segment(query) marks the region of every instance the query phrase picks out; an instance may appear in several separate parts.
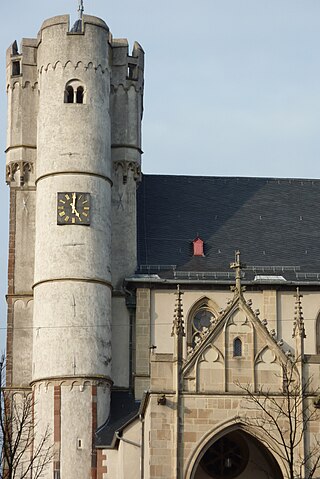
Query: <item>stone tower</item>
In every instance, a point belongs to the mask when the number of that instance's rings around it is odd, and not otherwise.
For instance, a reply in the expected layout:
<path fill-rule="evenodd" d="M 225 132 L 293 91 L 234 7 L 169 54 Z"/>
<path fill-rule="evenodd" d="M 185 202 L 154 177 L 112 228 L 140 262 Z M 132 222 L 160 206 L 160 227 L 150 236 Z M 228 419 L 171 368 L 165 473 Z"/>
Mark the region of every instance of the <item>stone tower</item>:
<path fill-rule="evenodd" d="M 10 225 L 7 353 L 8 357 L 7 382 L 13 389 L 32 388 L 35 399 L 36 439 L 49 427 L 54 445 L 54 461 L 44 478 L 76 478 L 96 478 L 95 432 L 108 419 L 111 385 L 128 386 L 128 361 L 119 365 L 121 353 L 115 359 L 114 371 L 121 371 L 118 375 L 112 373 L 112 342 L 111 329 L 114 316 L 123 318 L 125 328 L 116 330 L 115 337 L 125 350 L 128 344 L 128 315 L 122 290 L 122 278 L 133 273 L 136 266 L 136 183 L 140 176 L 142 100 L 143 88 L 143 51 L 136 42 L 129 57 L 127 40 L 113 40 L 106 24 L 98 18 L 84 15 L 70 31 L 68 16 L 54 17 L 44 22 L 37 39 L 23 39 L 20 53 L 15 42 L 7 52 L 8 125 L 7 160 L 7 181 L 10 186 Z"/>

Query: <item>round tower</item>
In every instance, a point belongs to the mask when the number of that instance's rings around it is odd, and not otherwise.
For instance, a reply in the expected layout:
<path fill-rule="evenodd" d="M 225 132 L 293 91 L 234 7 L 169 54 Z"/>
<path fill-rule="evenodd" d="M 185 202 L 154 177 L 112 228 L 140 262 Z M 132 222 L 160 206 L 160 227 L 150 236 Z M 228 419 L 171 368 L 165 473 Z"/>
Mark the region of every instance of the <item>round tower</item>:
<path fill-rule="evenodd" d="M 35 395 L 35 410 L 37 426 L 36 441 L 47 428 L 51 431 L 54 444 L 54 464 L 44 477 L 73 479 L 95 477 L 96 463 L 94 436 L 96 429 L 106 421 L 109 411 L 111 375 L 111 125 L 109 112 L 110 82 L 109 52 L 110 48 L 108 26 L 96 17 L 84 16 L 70 32 L 68 16 L 58 16 L 45 21 L 38 36 L 37 60 L 39 85 L 39 103 L 37 139 L 36 190 L 36 233 L 35 248 L 33 350 L 32 383 Z"/>
<path fill-rule="evenodd" d="M 141 127 L 143 111 L 144 69 L 144 51 L 136 41 L 130 54 L 127 39 L 112 39 L 112 72 L 110 98 L 111 126 L 112 176 L 113 183 L 112 194 L 112 275 L 113 292 L 112 307 L 114 323 L 112 345 L 113 370 L 112 377 L 118 387 L 132 387 L 133 365 L 132 335 L 134 316 L 131 297 L 126 304 L 126 295 L 124 285 L 124 279 L 133 275 L 137 267 L 137 224 L 136 193 L 141 177 Z"/>
<path fill-rule="evenodd" d="M 113 55 L 110 106 L 112 127 L 111 132 L 112 146 L 113 182 L 112 199 L 113 208 L 112 223 L 112 280 L 115 291 L 120 292 L 122 288 L 123 278 L 133 275 L 137 267 L 136 206 L 136 190 L 141 178 L 141 157 L 142 153 L 141 138 L 141 127 L 143 112 L 144 64 L 144 51 L 138 42 L 135 42 L 130 56 L 127 39 L 114 39 L 112 44 L 113 50 Z"/>

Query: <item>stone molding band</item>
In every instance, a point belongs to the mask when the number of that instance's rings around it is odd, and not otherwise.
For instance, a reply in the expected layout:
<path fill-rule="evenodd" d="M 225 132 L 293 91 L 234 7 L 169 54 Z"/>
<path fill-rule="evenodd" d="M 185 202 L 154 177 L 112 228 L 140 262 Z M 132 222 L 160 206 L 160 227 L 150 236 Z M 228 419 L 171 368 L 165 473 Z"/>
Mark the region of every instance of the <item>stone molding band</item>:
<path fill-rule="evenodd" d="M 29 292 L 31 293 L 9 293 L 4 297 L 9 298 L 24 299 L 28 298 L 32 299 L 33 297 L 33 292 Z"/>
<path fill-rule="evenodd" d="M 125 144 L 112 144 L 111 147 L 112 149 L 123 148 L 132 149 L 136 150 L 141 154 L 143 154 L 143 150 L 139 147 L 135 145 Z"/>
<path fill-rule="evenodd" d="M 111 147 L 112 149 L 121 148 L 125 148 L 137 150 L 139 153 L 143 154 L 143 150 L 139 147 L 135 145 L 125 144 L 112 144 Z M 10 151 L 11 150 L 21 148 L 37 149 L 37 146 L 35 145 L 28 145 L 23 144 L 19 145 L 15 145 L 11 146 L 7 147 L 4 152 L 6 153 Z"/>
<path fill-rule="evenodd" d="M 45 174 L 40 176 L 36 179 L 35 184 L 37 185 L 38 182 L 42 180 L 52 176 L 69 175 L 74 175 L 93 176 L 102 179 L 106 181 L 111 185 L 109 186 L 113 186 L 113 184 L 112 180 L 108 177 L 104 175 L 92 172 L 74 171 L 56 171 L 58 172 L 53 172 Z"/>
<path fill-rule="evenodd" d="M 32 191 L 36 191 L 36 187 L 34 186 L 30 186 L 25 184 L 22 186 L 13 186 L 10 184 L 9 183 L 10 190 L 21 190 L 25 192 Z"/>
<path fill-rule="evenodd" d="M 7 153 L 12 150 L 16 149 L 25 148 L 37 150 L 37 146 L 35 145 L 31 145 L 19 144 L 21 145 L 16 145 L 10 146 L 7 148 L 6 148 L 4 152 Z"/>
<path fill-rule="evenodd" d="M 31 386 L 5 386 L 4 388 L 3 386 L 3 391 L 13 392 L 17 392 L 17 393 L 21 392 L 22 393 L 26 392 L 26 391 L 31 393 L 32 391 Z"/>
<path fill-rule="evenodd" d="M 84 381 L 104 382 L 112 386 L 113 382 L 110 376 L 102 375 L 87 375 L 70 375 L 52 376 L 44 377 L 35 379 L 30 382 L 31 387 L 35 385 L 40 382 L 40 383 L 59 382 L 59 383 L 67 381 L 72 382 L 79 380 Z"/>
<path fill-rule="evenodd" d="M 108 287 L 112 290 L 113 289 L 112 284 L 111 282 L 106 280 L 95 278 L 81 278 L 71 277 L 68 277 L 64 278 L 54 278 L 42 280 L 37 282 L 33 284 L 32 289 L 35 289 L 36 287 L 46 283 L 61 282 L 84 282 L 89 283 L 100 284 Z"/>

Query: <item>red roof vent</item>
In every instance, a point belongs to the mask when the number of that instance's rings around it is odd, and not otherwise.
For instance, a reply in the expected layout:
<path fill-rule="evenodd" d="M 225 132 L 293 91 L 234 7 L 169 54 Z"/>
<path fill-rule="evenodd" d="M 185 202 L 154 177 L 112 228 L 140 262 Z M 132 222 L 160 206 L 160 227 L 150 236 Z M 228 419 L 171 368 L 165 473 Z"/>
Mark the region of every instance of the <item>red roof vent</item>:
<path fill-rule="evenodd" d="M 204 242 L 201 238 L 197 237 L 194 241 L 193 239 L 193 255 L 196 256 L 204 256 Z"/>

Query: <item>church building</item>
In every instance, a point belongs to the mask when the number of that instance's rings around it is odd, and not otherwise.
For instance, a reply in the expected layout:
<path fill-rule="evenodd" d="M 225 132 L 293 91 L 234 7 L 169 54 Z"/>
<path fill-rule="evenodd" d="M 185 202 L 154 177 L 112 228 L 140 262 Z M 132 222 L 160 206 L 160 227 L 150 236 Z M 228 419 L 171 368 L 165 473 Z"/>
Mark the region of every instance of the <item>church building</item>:
<path fill-rule="evenodd" d="M 29 458 L 47 431 L 53 453 L 40 478 L 47 479 L 266 479 L 319 478 L 320 434 L 320 240 L 320 180 L 153 175 L 141 172 L 144 71 L 144 50 L 137 41 L 130 50 L 126 39 L 114 39 L 105 21 L 80 11 L 79 20 L 72 26 L 67 15 L 50 18 L 43 23 L 37 37 L 12 43 L 6 54 L 8 109 L 6 180 L 10 190 L 10 207 L 6 386 L 12 395 L 32 394 L 34 401 L 34 445 Z"/>

